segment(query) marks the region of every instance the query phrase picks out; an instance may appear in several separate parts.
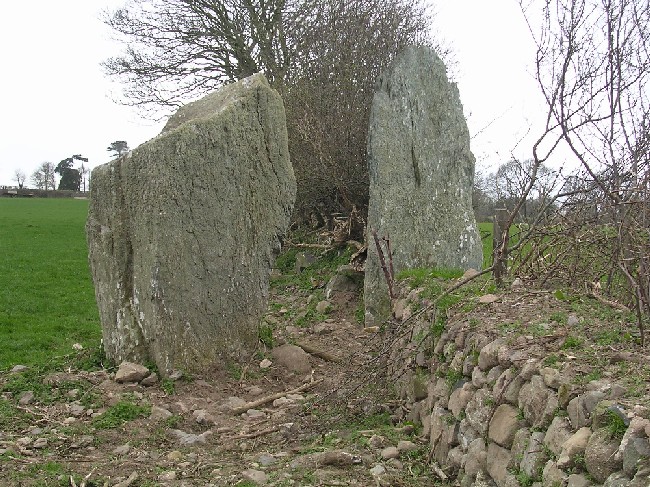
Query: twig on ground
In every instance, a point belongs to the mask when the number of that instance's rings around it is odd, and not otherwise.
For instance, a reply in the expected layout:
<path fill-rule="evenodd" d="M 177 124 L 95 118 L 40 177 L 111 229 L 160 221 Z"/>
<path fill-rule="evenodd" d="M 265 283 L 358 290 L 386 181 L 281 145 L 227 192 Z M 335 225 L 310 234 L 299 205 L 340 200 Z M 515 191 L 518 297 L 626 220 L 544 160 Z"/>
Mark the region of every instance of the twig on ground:
<path fill-rule="evenodd" d="M 631 310 L 626 306 L 622 304 L 605 298 L 596 293 L 592 292 L 587 295 L 597 300 L 602 303 L 619 310 L 626 312 L 631 312 Z"/>
<path fill-rule="evenodd" d="M 280 430 L 280 426 L 274 426 L 268 428 L 251 433 L 237 435 L 233 437 L 228 438 L 232 440 L 245 439 L 250 439 L 255 438 L 269 434 Z"/>
<path fill-rule="evenodd" d="M 291 390 L 278 393 L 264 397 L 255 401 L 250 402 L 236 408 L 233 408 L 231 412 L 235 415 L 241 414 L 247 411 L 268 403 L 285 396 L 289 394 L 295 394 L 309 389 L 313 387 L 319 383 L 323 381 L 323 379 L 318 379 L 320 380 L 313 381 Z"/>

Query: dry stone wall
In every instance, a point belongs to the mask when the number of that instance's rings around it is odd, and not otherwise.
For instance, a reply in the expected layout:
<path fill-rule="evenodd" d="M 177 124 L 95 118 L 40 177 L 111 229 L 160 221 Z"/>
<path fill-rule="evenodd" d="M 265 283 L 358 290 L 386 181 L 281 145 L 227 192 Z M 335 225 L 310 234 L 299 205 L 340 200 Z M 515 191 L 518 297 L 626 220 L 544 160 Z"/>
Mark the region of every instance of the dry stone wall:
<path fill-rule="evenodd" d="M 421 340 L 429 330 L 432 318 L 430 313 L 422 313 L 414 320 L 411 311 L 415 303 L 422 304 L 417 290 L 403 293 L 394 306 L 394 315 L 413 331 L 396 343 L 389 365 L 401 397 L 406 400 L 409 419 L 423 426 L 423 434 L 429 441 L 430 457 L 463 487 L 478 486 L 514 487 L 519 486 L 550 487 L 578 487 L 603 485 L 609 487 L 650 487 L 650 412 L 647 407 L 619 402 L 625 391 L 619 384 L 600 379 L 581 385 L 529 354 L 532 337 L 520 337 L 514 341 L 473 330 L 467 322 L 457 322 L 435 339 Z"/>

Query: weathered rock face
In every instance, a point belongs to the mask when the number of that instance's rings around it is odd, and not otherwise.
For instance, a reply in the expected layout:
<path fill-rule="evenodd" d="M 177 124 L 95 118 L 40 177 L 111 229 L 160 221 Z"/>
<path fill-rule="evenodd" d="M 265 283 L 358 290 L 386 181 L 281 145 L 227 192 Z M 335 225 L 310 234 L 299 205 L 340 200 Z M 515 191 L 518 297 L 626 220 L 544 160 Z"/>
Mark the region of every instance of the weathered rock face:
<path fill-rule="evenodd" d="M 118 362 L 126 360 L 142 363 L 151 359 L 164 374 L 176 369 L 195 369 L 218 358 L 235 358 L 256 342 L 259 319 L 266 308 L 270 269 L 287 226 L 295 197 L 296 184 L 289 158 L 284 108 L 281 98 L 268 84 L 262 75 L 254 75 L 182 108 L 170 120 L 161 135 L 126 156 L 94 169 L 87 229 L 91 266 L 102 325 L 104 346 L 108 357 Z"/>
<path fill-rule="evenodd" d="M 368 159 L 370 179 L 370 194 L 368 216 L 368 229 L 377 231 L 379 237 L 389 235 L 395 273 L 407 268 L 430 267 L 465 269 L 482 267 L 482 247 L 471 204 L 475 160 L 469 148 L 469 134 L 456 85 L 448 81 L 444 64 L 430 48 L 410 47 L 397 57 L 391 68 L 380 77 L 378 90 L 374 97 L 371 111 L 368 146 Z M 387 287 L 374 242 L 369 238 L 364 294 L 367 324 L 389 317 L 389 301 Z"/>

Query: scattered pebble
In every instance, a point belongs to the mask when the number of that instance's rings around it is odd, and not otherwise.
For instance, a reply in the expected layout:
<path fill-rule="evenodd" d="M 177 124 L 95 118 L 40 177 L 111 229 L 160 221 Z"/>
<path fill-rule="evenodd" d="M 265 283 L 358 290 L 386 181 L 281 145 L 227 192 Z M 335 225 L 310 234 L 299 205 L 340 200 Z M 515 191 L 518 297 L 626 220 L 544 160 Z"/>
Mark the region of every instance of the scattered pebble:
<path fill-rule="evenodd" d="M 25 447 L 31 444 L 33 440 L 31 437 L 21 437 L 16 440 L 16 443 L 18 446 Z"/>
<path fill-rule="evenodd" d="M 119 366 L 118 370 L 115 375 L 115 381 L 119 383 L 136 383 L 147 377 L 150 373 L 149 369 L 142 365 L 126 361 L 124 361 Z"/>
<path fill-rule="evenodd" d="M 31 404 L 35 400 L 35 396 L 33 391 L 25 391 L 20 395 L 18 403 L 23 406 Z"/>
<path fill-rule="evenodd" d="M 200 424 L 208 424 L 208 423 L 212 424 L 215 422 L 215 418 L 206 410 L 202 409 L 198 410 L 194 410 L 196 411 L 192 412 L 196 422 Z"/>
<path fill-rule="evenodd" d="M 388 465 L 397 470 L 402 470 L 404 467 L 403 463 L 398 459 L 396 458 L 392 458 L 394 459 L 389 459 L 387 462 Z"/>
<path fill-rule="evenodd" d="M 393 458 L 398 458 L 400 453 L 398 449 L 394 446 L 390 446 L 385 448 L 381 451 L 381 455 L 382 459 L 387 460 Z"/>
<path fill-rule="evenodd" d="M 159 379 L 158 380 L 158 375 L 155 373 L 151 374 L 140 381 L 140 384 L 146 387 L 149 387 L 154 385 L 158 383 Z"/>
<path fill-rule="evenodd" d="M 262 369 L 268 369 L 270 366 L 271 368 L 272 363 L 271 361 L 265 358 L 260 362 L 259 367 Z"/>
<path fill-rule="evenodd" d="M 128 454 L 131 449 L 131 445 L 128 443 L 125 444 L 117 447 L 111 452 L 115 455 L 119 456 Z"/>
<path fill-rule="evenodd" d="M 380 435 L 374 435 L 369 439 L 369 443 L 371 447 L 377 449 L 385 447 L 387 440 L 386 438 Z"/>
<path fill-rule="evenodd" d="M 573 327 L 577 326 L 579 323 L 580 322 L 578 316 L 572 313 L 568 315 L 567 321 L 567 325 Z"/>
<path fill-rule="evenodd" d="M 198 435 L 184 432 L 180 430 L 170 430 L 171 434 L 177 437 L 181 445 L 192 446 L 196 444 L 202 444 L 206 443 L 207 439 L 213 432 L 209 430 L 204 432 Z"/>
<path fill-rule="evenodd" d="M 320 301 L 316 306 L 316 311 L 319 313 L 324 313 L 328 311 L 331 307 L 331 303 L 329 301 L 323 300 L 325 301 Z"/>
<path fill-rule="evenodd" d="M 488 294 L 481 296 L 479 299 L 479 303 L 484 304 L 490 304 L 495 302 L 500 298 L 496 295 L 492 294 Z"/>
<path fill-rule="evenodd" d="M 163 473 L 158 476 L 158 479 L 162 481 L 173 481 L 177 479 L 177 473 L 174 471 L 168 471 Z"/>
<path fill-rule="evenodd" d="M 167 455 L 167 459 L 170 461 L 176 462 L 180 460 L 182 457 L 183 456 L 181 452 L 177 450 L 176 450 L 169 452 Z"/>
<path fill-rule="evenodd" d="M 158 421 L 166 419 L 172 416 L 172 413 L 168 410 L 164 408 L 157 406 L 153 406 L 151 410 L 151 415 L 150 413 L 149 419 L 153 421 Z"/>
<path fill-rule="evenodd" d="M 245 479 L 260 485 L 265 485 L 268 481 L 267 475 L 263 472 L 258 470 L 249 469 L 242 472 L 241 476 Z"/>
<path fill-rule="evenodd" d="M 376 465 L 370 469 L 370 474 L 376 477 L 383 475 L 386 471 L 385 467 L 379 464 Z"/>
<path fill-rule="evenodd" d="M 267 414 L 262 411 L 255 409 L 250 409 L 244 414 L 246 418 L 247 419 L 252 420 L 261 419 L 265 419 Z"/>
<path fill-rule="evenodd" d="M 76 403 L 73 403 L 69 405 L 70 414 L 75 417 L 79 417 L 83 415 L 84 414 L 86 410 L 84 406 L 80 404 Z"/>
<path fill-rule="evenodd" d="M 271 455 L 267 454 L 263 454 L 258 457 L 257 461 L 261 466 L 265 467 L 273 464 L 277 461 L 275 457 Z"/>
<path fill-rule="evenodd" d="M 410 452 L 418 449 L 418 445 L 410 441 L 404 440 L 402 440 L 398 442 L 397 446 L 397 450 L 400 452 Z"/>
<path fill-rule="evenodd" d="M 261 387 L 257 386 L 252 386 L 248 388 L 248 393 L 254 396 L 258 396 L 262 394 L 264 391 Z"/>
<path fill-rule="evenodd" d="M 32 448 L 36 449 L 40 449 L 45 448 L 48 444 L 48 440 L 45 438 L 39 438 L 34 441 Z"/>
<path fill-rule="evenodd" d="M 30 368 L 24 365 L 15 365 L 11 370 L 12 373 L 17 373 L 22 372 L 29 369 Z"/>
<path fill-rule="evenodd" d="M 280 397 L 282 398 L 275 399 L 273 402 L 273 406 L 276 407 L 280 407 L 289 405 L 294 404 L 294 401 L 286 397 Z"/>
<path fill-rule="evenodd" d="M 181 379 L 183 376 L 183 372 L 179 370 L 175 370 L 169 375 L 169 379 L 173 381 L 177 381 Z"/>
<path fill-rule="evenodd" d="M 84 347 L 79 343 L 74 343 L 72 346 L 73 349 L 77 351 L 80 351 L 84 349 Z"/>

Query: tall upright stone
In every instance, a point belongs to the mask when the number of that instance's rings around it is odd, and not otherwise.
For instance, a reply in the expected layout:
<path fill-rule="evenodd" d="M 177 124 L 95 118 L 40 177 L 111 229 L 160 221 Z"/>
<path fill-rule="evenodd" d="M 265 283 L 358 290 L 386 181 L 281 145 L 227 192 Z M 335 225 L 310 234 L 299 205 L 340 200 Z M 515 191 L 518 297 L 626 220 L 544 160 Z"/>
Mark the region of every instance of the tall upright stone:
<path fill-rule="evenodd" d="M 419 267 L 457 269 L 480 268 L 482 263 L 482 246 L 471 204 L 475 160 L 470 150 L 470 137 L 456 85 L 448 81 L 445 65 L 430 48 L 413 46 L 398 55 L 391 66 L 380 78 L 371 109 L 368 143 L 368 159 L 370 179 L 370 195 L 368 215 L 368 230 L 389 237 L 395 274 L 402 270 Z M 370 236 L 366 269 L 364 295 L 367 324 L 387 319 L 390 315 L 390 302 L 388 290 L 374 241 Z"/>
<path fill-rule="evenodd" d="M 108 357 L 116 361 L 153 361 L 164 375 L 175 369 L 194 370 L 218 360 L 235 360 L 256 346 L 258 322 L 267 305 L 270 269 L 288 225 L 295 198 L 296 184 L 289 158 L 284 106 L 278 93 L 270 88 L 265 78 L 259 74 L 226 87 L 182 108 L 172 117 L 160 135 L 129 154 L 93 170 L 90 208 L 86 226 L 91 266 L 103 332 L 104 347 Z"/>

